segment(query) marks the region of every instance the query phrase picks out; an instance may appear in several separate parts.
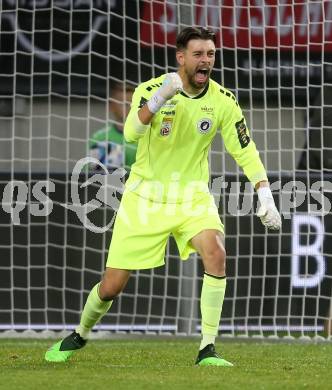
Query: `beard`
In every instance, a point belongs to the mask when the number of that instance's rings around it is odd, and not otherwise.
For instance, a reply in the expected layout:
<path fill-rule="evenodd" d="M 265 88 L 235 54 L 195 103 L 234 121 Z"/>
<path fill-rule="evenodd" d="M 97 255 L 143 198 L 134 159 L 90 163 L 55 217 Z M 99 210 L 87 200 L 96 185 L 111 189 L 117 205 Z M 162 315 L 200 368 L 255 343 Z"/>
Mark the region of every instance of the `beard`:
<path fill-rule="evenodd" d="M 208 83 L 210 78 L 211 71 L 210 68 L 204 77 L 200 71 L 199 73 L 197 68 L 196 70 L 192 71 L 185 70 L 190 86 L 194 89 L 200 90 L 205 88 Z"/>

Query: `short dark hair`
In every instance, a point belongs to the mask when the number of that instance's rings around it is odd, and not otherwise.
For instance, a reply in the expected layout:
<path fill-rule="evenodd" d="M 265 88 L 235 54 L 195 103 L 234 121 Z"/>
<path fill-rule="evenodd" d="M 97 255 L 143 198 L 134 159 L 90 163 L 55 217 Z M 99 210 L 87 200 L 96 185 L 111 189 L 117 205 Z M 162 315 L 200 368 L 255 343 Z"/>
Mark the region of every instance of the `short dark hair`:
<path fill-rule="evenodd" d="M 176 39 L 176 48 L 177 50 L 181 50 L 186 48 L 189 41 L 193 39 L 195 39 L 212 40 L 216 45 L 216 34 L 211 30 L 207 28 L 203 27 L 186 27 L 179 33 Z"/>

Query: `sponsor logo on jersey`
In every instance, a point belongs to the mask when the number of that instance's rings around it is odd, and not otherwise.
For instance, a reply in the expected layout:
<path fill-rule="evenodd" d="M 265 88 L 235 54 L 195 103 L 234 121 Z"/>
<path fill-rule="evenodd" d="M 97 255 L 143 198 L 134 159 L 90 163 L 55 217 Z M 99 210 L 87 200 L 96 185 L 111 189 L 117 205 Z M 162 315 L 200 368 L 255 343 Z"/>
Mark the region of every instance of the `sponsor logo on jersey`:
<path fill-rule="evenodd" d="M 162 110 L 159 112 L 163 115 L 173 115 L 174 117 L 175 113 L 175 110 L 165 111 L 167 110 Z"/>
<path fill-rule="evenodd" d="M 165 117 L 162 122 L 160 130 L 160 135 L 163 136 L 168 136 L 170 134 L 172 126 L 173 118 L 167 118 Z"/>
<path fill-rule="evenodd" d="M 203 118 L 197 122 L 197 128 L 200 133 L 204 134 L 208 133 L 212 126 L 212 120 L 209 118 Z"/>
<path fill-rule="evenodd" d="M 178 103 L 178 100 L 172 100 L 174 99 L 170 100 L 169 100 L 162 106 L 163 108 L 174 109 L 176 104 Z"/>
<path fill-rule="evenodd" d="M 235 123 L 235 127 L 237 131 L 238 138 L 242 149 L 249 145 L 250 139 L 250 138 L 248 134 L 247 133 L 247 129 L 244 118 L 241 119 L 241 120 Z"/>
<path fill-rule="evenodd" d="M 213 113 L 213 109 L 214 111 L 213 107 L 203 106 L 202 108 L 201 106 L 201 111 L 205 112 L 206 113 Z"/>

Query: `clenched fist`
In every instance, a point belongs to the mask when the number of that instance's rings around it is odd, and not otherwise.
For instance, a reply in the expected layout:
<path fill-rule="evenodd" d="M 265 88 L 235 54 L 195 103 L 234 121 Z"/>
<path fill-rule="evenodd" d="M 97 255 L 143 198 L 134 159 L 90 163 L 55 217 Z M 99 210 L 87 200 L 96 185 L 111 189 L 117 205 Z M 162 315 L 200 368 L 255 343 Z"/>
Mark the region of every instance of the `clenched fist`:
<path fill-rule="evenodd" d="M 171 99 L 174 95 L 181 91 L 182 91 L 183 85 L 182 81 L 180 77 L 177 72 L 167 73 L 162 84 L 158 91 L 161 96 L 166 100 L 167 100 Z"/>
<path fill-rule="evenodd" d="M 162 84 L 160 88 L 156 92 L 147 103 L 150 112 L 154 113 L 158 112 L 161 107 L 166 101 L 170 99 L 176 94 L 182 91 L 183 85 L 182 81 L 179 75 L 175 72 L 171 72 L 166 74 Z"/>

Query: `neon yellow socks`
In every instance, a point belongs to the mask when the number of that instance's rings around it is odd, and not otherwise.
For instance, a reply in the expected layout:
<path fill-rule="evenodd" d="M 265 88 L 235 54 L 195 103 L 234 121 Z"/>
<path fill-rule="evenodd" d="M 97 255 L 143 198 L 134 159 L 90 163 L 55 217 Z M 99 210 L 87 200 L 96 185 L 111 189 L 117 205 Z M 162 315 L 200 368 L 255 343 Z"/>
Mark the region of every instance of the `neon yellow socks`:
<path fill-rule="evenodd" d="M 204 275 L 200 302 L 202 322 L 201 320 L 202 331 L 202 338 L 200 346 L 200 350 L 210 343 L 214 344 L 218 331 L 226 287 L 226 277 L 221 277 L 210 275 L 206 273 Z"/>
<path fill-rule="evenodd" d="M 99 289 L 99 283 L 94 286 L 89 295 L 86 302 L 81 316 L 80 325 L 76 328 L 76 332 L 80 334 L 83 339 L 87 339 L 89 333 L 93 327 L 104 315 L 110 308 L 113 301 L 105 301 L 101 300 L 98 293 Z"/>
<path fill-rule="evenodd" d="M 200 301 L 202 321 L 202 339 L 200 349 L 202 349 L 209 344 L 214 344 L 215 338 L 217 336 L 226 286 L 226 277 L 218 277 L 209 275 L 205 273 L 204 275 Z M 110 308 L 113 301 L 105 301 L 101 300 L 98 293 L 99 287 L 99 283 L 94 286 L 89 295 L 86 302 L 81 316 L 80 325 L 76 328 L 76 332 L 79 333 L 82 338 L 86 339 L 93 326 L 97 323 Z"/>

